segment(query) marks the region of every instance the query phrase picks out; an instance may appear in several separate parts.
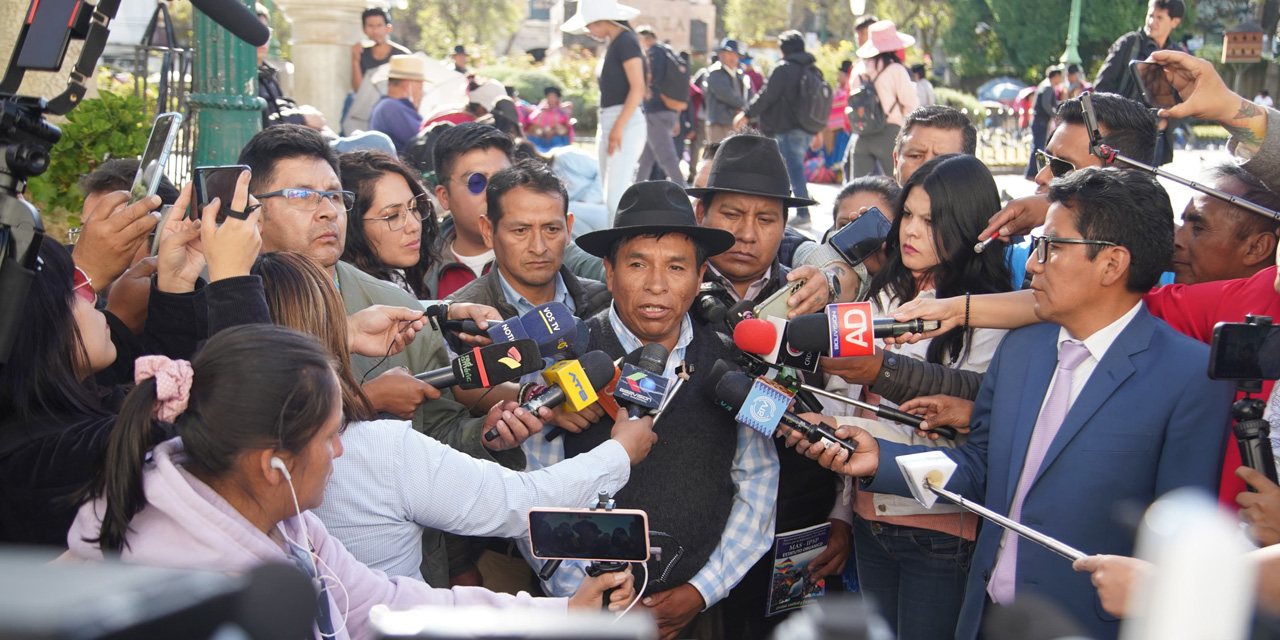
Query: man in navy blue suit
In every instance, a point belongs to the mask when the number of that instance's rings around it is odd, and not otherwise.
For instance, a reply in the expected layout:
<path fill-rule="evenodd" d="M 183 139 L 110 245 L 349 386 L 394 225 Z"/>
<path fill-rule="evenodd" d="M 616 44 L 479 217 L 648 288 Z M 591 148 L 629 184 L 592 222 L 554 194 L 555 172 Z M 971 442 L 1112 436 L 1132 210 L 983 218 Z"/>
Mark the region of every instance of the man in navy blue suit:
<path fill-rule="evenodd" d="M 948 488 L 1090 554 L 1132 555 L 1133 534 L 1114 520 L 1117 505 L 1146 506 L 1171 489 L 1192 485 L 1216 493 L 1224 448 L 1231 387 L 1207 378 L 1208 346 L 1178 333 L 1146 310 L 1141 296 L 1155 285 L 1173 252 L 1173 215 L 1168 196 L 1153 178 L 1141 172 L 1086 167 L 1052 183 L 1044 236 L 1036 238 L 1028 264 L 1040 324 L 1010 332 L 996 354 L 975 401 L 968 443 L 945 452 L 959 464 Z M 956 638 L 962 640 L 977 638 L 985 609 L 992 602 L 1008 606 L 1019 594 L 1036 593 L 1070 612 L 1097 639 L 1115 638 L 1118 620 L 1103 610 L 1087 575 L 1073 571 L 1070 561 L 986 522 L 978 537 Z M 858 451 L 850 456 L 837 447 L 800 445 L 824 466 L 857 478 L 868 491 L 911 495 L 894 461 L 897 456 L 936 449 L 879 441 L 857 427 L 841 427 L 838 435 L 856 438 Z"/>

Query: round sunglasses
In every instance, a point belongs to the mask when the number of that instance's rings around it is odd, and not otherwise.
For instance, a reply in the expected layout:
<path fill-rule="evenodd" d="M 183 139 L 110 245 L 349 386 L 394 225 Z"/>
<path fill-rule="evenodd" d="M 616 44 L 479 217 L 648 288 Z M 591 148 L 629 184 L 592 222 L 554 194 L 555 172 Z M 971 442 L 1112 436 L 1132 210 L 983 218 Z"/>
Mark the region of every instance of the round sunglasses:
<path fill-rule="evenodd" d="M 466 180 L 446 180 L 460 184 L 465 184 L 469 192 L 474 195 L 479 195 L 483 193 L 487 187 L 489 177 L 479 172 L 474 172 L 466 176 Z"/>
<path fill-rule="evenodd" d="M 91 280 L 85 272 L 80 267 L 75 267 L 73 274 L 72 291 L 75 295 L 90 304 L 96 306 L 97 298 L 96 292 L 91 285 Z"/>

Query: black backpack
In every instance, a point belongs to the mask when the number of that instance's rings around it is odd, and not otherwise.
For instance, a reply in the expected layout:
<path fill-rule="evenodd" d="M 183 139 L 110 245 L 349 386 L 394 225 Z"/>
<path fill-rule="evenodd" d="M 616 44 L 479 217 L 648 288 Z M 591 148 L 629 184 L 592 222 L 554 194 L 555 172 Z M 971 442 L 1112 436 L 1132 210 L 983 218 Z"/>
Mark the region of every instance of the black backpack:
<path fill-rule="evenodd" d="M 799 94 L 794 104 L 795 111 L 800 127 L 810 134 L 816 134 L 826 130 L 832 107 L 832 87 L 826 82 L 822 72 L 817 66 L 810 64 L 803 69 L 799 85 Z"/>
<path fill-rule="evenodd" d="M 665 68 L 661 86 L 656 87 L 666 107 L 675 111 L 683 111 L 688 105 L 690 90 L 690 75 L 685 64 L 671 48 L 660 42 L 653 45 L 658 48 L 661 54 L 665 58 L 664 63 Z"/>
<path fill-rule="evenodd" d="M 876 92 L 875 82 L 882 73 L 890 67 L 885 67 L 874 78 L 870 79 L 865 75 L 860 76 L 861 86 L 850 92 L 847 103 L 846 114 L 855 134 L 862 135 L 872 135 L 882 132 L 887 126 L 887 115 Z M 891 110 L 900 106 L 896 98 Z"/>

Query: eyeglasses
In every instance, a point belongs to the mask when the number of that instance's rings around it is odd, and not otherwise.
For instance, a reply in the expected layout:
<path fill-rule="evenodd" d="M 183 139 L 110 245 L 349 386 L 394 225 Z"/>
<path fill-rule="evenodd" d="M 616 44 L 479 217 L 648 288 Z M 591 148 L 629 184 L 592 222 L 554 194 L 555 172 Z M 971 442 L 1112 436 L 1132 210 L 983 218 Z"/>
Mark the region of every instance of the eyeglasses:
<path fill-rule="evenodd" d="M 402 230 L 411 217 L 423 222 L 430 216 L 434 215 L 434 208 L 429 198 L 424 195 L 415 198 L 403 204 L 396 204 L 385 208 L 380 212 L 386 214 L 376 217 L 364 218 L 364 222 L 385 221 L 390 231 L 395 232 Z"/>
<path fill-rule="evenodd" d="M 80 268 L 76 267 L 73 272 L 72 291 L 75 295 L 91 305 L 96 305 L 97 299 L 96 291 L 91 287 L 91 280 L 85 272 Z"/>
<path fill-rule="evenodd" d="M 1032 235 L 1032 249 L 1037 260 L 1041 264 L 1046 263 L 1048 256 L 1048 246 L 1051 244 L 1064 244 L 1093 245 L 1114 247 L 1119 245 L 1113 242 L 1078 238 L 1067 238 L 1048 236 L 1036 236 Z"/>
<path fill-rule="evenodd" d="M 466 180 L 455 180 L 449 179 L 448 182 L 453 182 L 466 185 L 469 192 L 474 195 L 481 195 L 485 190 L 488 183 L 488 176 L 478 172 L 467 175 Z"/>
<path fill-rule="evenodd" d="M 1055 178 L 1061 177 L 1076 170 L 1076 166 L 1067 161 L 1049 154 L 1042 150 L 1036 150 L 1036 155 L 1037 169 L 1041 172 L 1047 165 L 1050 169 L 1052 174 Z"/>
<path fill-rule="evenodd" d="M 320 191 L 304 188 L 289 188 L 253 196 L 259 200 L 274 197 L 284 197 L 289 206 L 304 212 L 312 212 L 318 209 L 321 201 L 326 201 L 337 210 L 350 211 L 355 202 L 355 194 L 349 191 Z"/>

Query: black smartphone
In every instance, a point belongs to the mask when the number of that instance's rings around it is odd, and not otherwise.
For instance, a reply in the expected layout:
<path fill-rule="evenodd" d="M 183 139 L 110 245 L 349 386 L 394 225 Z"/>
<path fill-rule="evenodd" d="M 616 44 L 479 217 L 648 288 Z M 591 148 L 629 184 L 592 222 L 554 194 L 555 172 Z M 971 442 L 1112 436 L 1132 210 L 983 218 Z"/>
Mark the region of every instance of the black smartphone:
<path fill-rule="evenodd" d="M 1259 318 L 1264 322 L 1252 323 L 1218 323 L 1213 330 L 1208 376 L 1213 379 L 1224 380 L 1280 380 L 1280 326 L 1270 324 L 1270 318 Z"/>
<path fill-rule="evenodd" d="M 1146 102 L 1149 107 L 1160 108 L 1170 108 L 1183 101 L 1181 96 L 1171 84 L 1160 65 L 1136 60 L 1132 60 L 1129 65 L 1129 70 L 1135 82 L 1141 90 Z"/>
<path fill-rule="evenodd" d="M 605 510 L 571 509 L 550 509 L 531 509 L 528 514 L 531 545 L 534 557 L 544 560 L 560 559 L 608 562 L 646 562 L 649 558 L 649 541 L 647 515 L 644 511 L 623 509 Z"/>
<path fill-rule="evenodd" d="M 857 265 L 875 253 L 884 243 L 892 227 L 892 223 L 887 218 L 877 207 L 872 207 L 856 219 L 831 235 L 826 242 L 850 265 Z"/>
<path fill-rule="evenodd" d="M 183 118 L 182 114 L 173 112 L 159 114 L 154 121 L 152 130 L 140 161 L 130 193 L 130 205 L 156 193 L 172 148 Z"/>
<path fill-rule="evenodd" d="M 189 219 L 199 219 L 203 210 L 215 197 L 219 199 L 221 206 L 216 218 L 217 223 L 221 224 L 225 219 L 232 203 L 238 178 L 242 172 L 249 170 L 247 165 L 197 166 L 193 172 L 195 206 L 188 210 Z"/>

